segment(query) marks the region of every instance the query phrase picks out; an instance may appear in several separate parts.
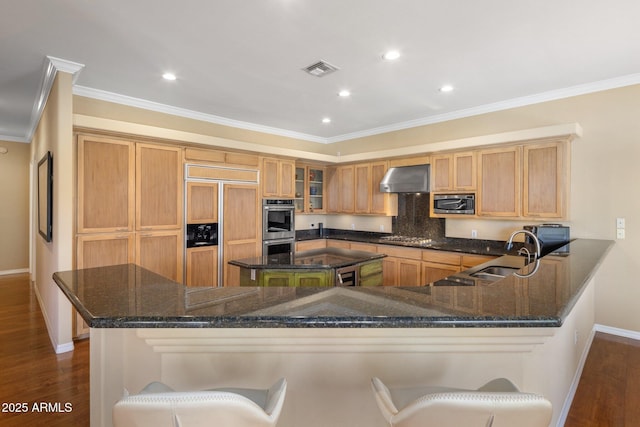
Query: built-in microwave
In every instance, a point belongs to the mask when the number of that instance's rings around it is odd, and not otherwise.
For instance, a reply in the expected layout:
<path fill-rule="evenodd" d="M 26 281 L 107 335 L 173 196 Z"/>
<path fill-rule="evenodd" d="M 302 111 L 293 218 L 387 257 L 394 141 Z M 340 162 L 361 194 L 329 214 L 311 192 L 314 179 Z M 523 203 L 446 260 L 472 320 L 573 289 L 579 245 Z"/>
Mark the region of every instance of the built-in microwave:
<path fill-rule="evenodd" d="M 475 194 L 433 194 L 433 214 L 450 214 L 471 215 L 475 215 Z"/>

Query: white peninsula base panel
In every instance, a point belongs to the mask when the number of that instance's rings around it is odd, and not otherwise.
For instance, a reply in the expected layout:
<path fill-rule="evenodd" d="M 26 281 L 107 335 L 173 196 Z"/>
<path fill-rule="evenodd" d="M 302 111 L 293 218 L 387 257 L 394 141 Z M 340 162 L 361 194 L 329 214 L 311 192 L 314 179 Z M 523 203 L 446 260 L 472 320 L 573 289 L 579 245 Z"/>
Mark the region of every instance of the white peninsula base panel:
<path fill-rule="evenodd" d="M 355 427 L 385 427 L 385 422 L 377 407 L 370 388 L 370 377 L 377 376 L 390 386 L 443 385 L 464 388 L 475 388 L 496 377 L 508 377 L 523 391 L 544 394 L 553 404 L 553 425 L 563 425 L 592 336 L 594 321 L 594 284 L 592 279 L 561 328 L 392 328 L 386 329 L 314 328 L 196 329 L 165 328 L 159 329 L 91 329 L 91 426 L 111 426 L 112 405 L 122 396 L 124 389 L 135 394 L 151 381 L 161 381 L 178 390 L 193 390 L 220 387 L 243 387 L 266 388 L 278 378 L 285 377 L 288 382 L 288 391 L 278 427 Z"/>

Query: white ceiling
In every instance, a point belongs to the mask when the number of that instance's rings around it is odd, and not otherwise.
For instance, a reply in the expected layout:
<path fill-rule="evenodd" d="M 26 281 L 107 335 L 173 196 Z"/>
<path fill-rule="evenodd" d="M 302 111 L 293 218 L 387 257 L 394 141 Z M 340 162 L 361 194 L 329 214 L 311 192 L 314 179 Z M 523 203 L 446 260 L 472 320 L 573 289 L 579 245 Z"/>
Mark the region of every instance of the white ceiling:
<path fill-rule="evenodd" d="M 76 94 L 140 106 L 181 115 L 320 142 L 330 142 L 615 87 L 640 83 L 640 2 L 636 0 L 474 0 L 189 0 L 182 2 L 163 0 L 8 0 L 3 2 L 0 17 L 0 139 L 29 142 L 34 105 L 39 97 L 47 55 L 84 65 L 73 88 Z M 339 67 L 339 71 L 317 79 L 300 70 L 321 59 Z M 387 49 L 397 49 L 403 55 L 393 63 L 380 58 Z M 168 70 L 178 75 L 173 83 L 160 78 Z M 456 89 L 448 94 L 438 91 L 443 84 L 452 84 Z M 336 96 L 341 88 L 352 91 L 349 99 Z M 322 124 L 322 117 L 331 117 L 331 124 Z"/>

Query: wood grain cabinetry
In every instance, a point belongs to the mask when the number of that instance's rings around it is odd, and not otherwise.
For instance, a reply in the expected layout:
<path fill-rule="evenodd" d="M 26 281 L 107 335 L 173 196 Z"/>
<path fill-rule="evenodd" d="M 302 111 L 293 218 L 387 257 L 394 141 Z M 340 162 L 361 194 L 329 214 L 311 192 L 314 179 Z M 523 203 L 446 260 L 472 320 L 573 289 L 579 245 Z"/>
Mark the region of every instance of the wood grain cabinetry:
<path fill-rule="evenodd" d="M 325 213 L 325 196 L 326 192 L 325 185 L 325 171 L 324 167 L 309 165 L 296 165 L 295 174 L 295 204 L 297 213 Z"/>
<path fill-rule="evenodd" d="M 347 166 L 339 166 L 338 171 L 339 181 L 340 185 L 339 190 L 339 212 L 344 213 L 354 213 L 355 209 L 355 169 L 353 165 Z"/>
<path fill-rule="evenodd" d="M 367 163 L 363 164 L 358 164 L 354 166 L 355 194 L 354 213 L 359 214 L 365 213 L 370 213 L 371 207 L 372 192 L 371 189 L 372 183 L 371 168 L 370 164 Z"/>
<path fill-rule="evenodd" d="M 518 217 L 521 213 L 521 193 L 520 189 L 521 165 L 521 146 L 483 150 L 478 153 L 479 189 L 477 201 L 477 214 L 481 216 L 502 217 Z"/>
<path fill-rule="evenodd" d="M 187 223 L 191 224 L 214 223 L 218 222 L 218 184 L 205 182 L 187 182 Z"/>
<path fill-rule="evenodd" d="M 77 222 L 77 233 L 134 231 L 135 207 L 135 152 L 134 143 L 127 141 L 79 134 L 77 150 L 78 159 L 77 174 L 77 195 L 78 199 Z"/>
<path fill-rule="evenodd" d="M 455 153 L 436 155 L 432 156 L 432 172 L 431 176 L 432 182 L 432 191 L 436 192 L 443 191 L 475 191 L 477 187 L 476 182 L 477 171 L 476 164 L 476 152 L 455 152 Z"/>
<path fill-rule="evenodd" d="M 322 249 L 327 247 L 327 239 L 315 239 L 313 240 L 300 241 L 296 242 L 296 251 L 304 251 L 316 249 Z"/>
<path fill-rule="evenodd" d="M 564 142 L 549 142 L 551 143 L 527 145 L 523 147 L 523 215 L 527 217 L 560 218 L 566 216 L 566 209 L 568 193 L 568 178 L 569 174 L 568 159 L 568 143 Z"/>
<path fill-rule="evenodd" d="M 136 263 L 141 266 L 156 273 L 179 283 L 183 283 L 183 250 L 184 246 L 182 230 L 160 230 L 158 231 L 140 232 L 136 234 Z"/>
<path fill-rule="evenodd" d="M 258 186 L 254 185 L 234 184 L 224 184 L 224 222 L 223 227 L 224 245 L 223 274 L 225 286 L 238 286 L 240 282 L 240 268 L 228 264 L 229 260 L 254 257 L 260 255 L 262 242 L 261 235 L 261 207 Z"/>
<path fill-rule="evenodd" d="M 397 215 L 397 194 L 387 193 L 380 192 L 380 184 L 389 167 L 387 161 L 371 162 L 371 194 L 370 213 L 389 216 L 393 216 Z"/>
<path fill-rule="evenodd" d="M 182 149 L 178 147 L 138 143 L 136 147 L 136 230 L 142 230 L 177 229 L 182 227 L 183 219 L 183 190 Z"/>
<path fill-rule="evenodd" d="M 422 274 L 421 269 L 421 249 L 396 247 L 389 245 L 377 245 L 377 252 L 386 254 L 388 256 L 383 259 L 383 285 L 388 286 L 419 286 L 421 283 L 421 278 Z"/>
<path fill-rule="evenodd" d="M 206 247 L 190 248 L 186 249 L 186 285 L 203 287 L 210 286 L 214 287 L 218 285 L 218 246 L 204 246 Z"/>
<path fill-rule="evenodd" d="M 295 198 L 295 161 L 291 160 L 278 159 L 274 158 L 263 158 L 262 165 L 263 182 L 262 193 L 263 197 L 270 197 Z"/>

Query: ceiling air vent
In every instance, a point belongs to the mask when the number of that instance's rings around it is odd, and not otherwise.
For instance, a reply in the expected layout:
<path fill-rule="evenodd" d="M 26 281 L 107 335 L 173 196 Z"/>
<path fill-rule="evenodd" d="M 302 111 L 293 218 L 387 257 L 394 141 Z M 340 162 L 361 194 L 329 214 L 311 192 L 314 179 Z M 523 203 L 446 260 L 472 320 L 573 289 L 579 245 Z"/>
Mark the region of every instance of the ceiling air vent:
<path fill-rule="evenodd" d="M 331 73 L 338 70 L 338 68 L 324 61 L 320 60 L 320 61 L 302 69 L 312 75 L 317 77 L 321 77 Z"/>

